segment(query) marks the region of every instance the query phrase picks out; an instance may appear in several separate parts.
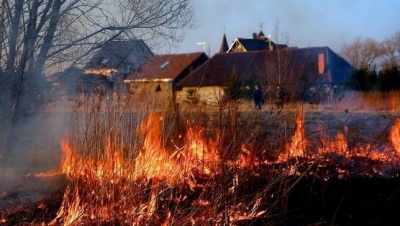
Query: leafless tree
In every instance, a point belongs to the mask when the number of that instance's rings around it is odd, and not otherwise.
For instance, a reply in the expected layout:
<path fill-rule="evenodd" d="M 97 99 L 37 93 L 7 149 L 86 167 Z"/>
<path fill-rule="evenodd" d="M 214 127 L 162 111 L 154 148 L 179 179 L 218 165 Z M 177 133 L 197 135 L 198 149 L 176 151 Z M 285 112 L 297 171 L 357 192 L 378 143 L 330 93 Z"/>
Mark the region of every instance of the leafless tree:
<path fill-rule="evenodd" d="M 400 32 L 397 32 L 391 37 L 387 39 L 382 42 L 382 68 L 392 68 L 400 66 Z"/>
<path fill-rule="evenodd" d="M 289 38 L 286 32 L 282 31 L 279 20 L 276 20 L 274 26 L 273 33 L 274 41 L 279 45 L 288 45 L 289 43 Z M 278 63 L 277 61 L 278 67 L 278 72 L 277 70 L 278 76 L 278 84 L 281 84 L 283 75 L 281 75 L 287 72 L 282 71 L 281 68 L 282 61 L 280 51 L 280 47 L 278 47 L 277 50 L 277 57 Z"/>
<path fill-rule="evenodd" d="M 152 0 L 148 1 L 132 0 L 35 0 L 28 1 L 22 0 L 2 0 L 2 6 L 4 11 L 0 42 L 1 52 L 1 65 L 0 84 L 3 90 L 8 90 L 2 94 L 1 103 L 4 109 L 12 109 L 11 111 L 1 112 L 3 118 L 7 112 L 9 117 L 15 121 L 20 114 L 24 112 L 23 106 L 28 99 L 23 97 L 35 97 L 37 101 L 44 96 L 42 92 L 46 74 L 58 71 L 70 65 L 77 65 L 105 43 L 115 39 L 133 38 L 142 39 L 152 46 L 163 44 L 174 44 L 182 38 L 182 28 L 192 26 L 192 16 L 193 12 L 189 0 Z M 28 103 L 33 104 L 32 99 L 29 99 Z"/>
<path fill-rule="evenodd" d="M 6 131 L 16 125 L 21 116 L 32 115 L 43 108 L 49 96 L 46 92 L 50 86 L 46 78 L 49 74 L 54 73 L 73 65 L 78 66 L 93 54 L 95 50 L 100 48 L 109 41 L 121 39 L 143 39 L 151 48 L 163 44 L 173 45 L 182 40 L 183 34 L 183 28 L 192 27 L 193 10 L 189 0 L 42 0 L 1 0 L 2 14 L 0 29 L 0 118 L 2 129 Z M 12 132 L 7 132 L 11 137 L 15 137 Z"/>
<path fill-rule="evenodd" d="M 345 44 L 340 51 L 340 55 L 346 59 L 354 67 L 358 69 L 364 68 L 367 69 L 373 69 L 378 62 L 377 61 L 382 55 L 382 49 L 380 43 L 372 39 L 368 38 L 363 40 L 362 38 L 358 37 L 353 42 L 349 44 Z"/>

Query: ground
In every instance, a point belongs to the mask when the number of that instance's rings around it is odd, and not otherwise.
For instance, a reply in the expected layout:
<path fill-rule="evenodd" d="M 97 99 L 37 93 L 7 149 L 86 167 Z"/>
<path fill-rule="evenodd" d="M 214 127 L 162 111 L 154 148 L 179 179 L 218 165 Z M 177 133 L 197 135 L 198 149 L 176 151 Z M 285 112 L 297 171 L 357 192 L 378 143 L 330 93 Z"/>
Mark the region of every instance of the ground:
<path fill-rule="evenodd" d="M 334 154 L 329 154 L 320 159 L 294 158 L 284 163 L 271 163 L 268 170 L 284 169 L 293 166 L 297 166 L 297 173 L 287 175 L 289 181 L 295 182 L 289 192 L 284 206 L 279 210 L 279 215 L 247 221 L 243 221 L 241 225 L 391 225 L 391 222 L 397 219 L 397 203 L 400 203 L 399 182 L 399 162 L 372 160 L 364 156 L 357 156 L 349 158 Z M 196 124 L 209 126 L 210 134 L 204 134 L 211 139 L 217 136 L 213 126 L 219 126 L 214 122 L 223 121 L 235 117 L 235 124 L 224 127 L 225 131 L 238 131 L 236 135 L 259 149 L 275 150 L 291 140 L 297 128 L 296 117 L 304 111 L 305 137 L 314 148 L 326 138 L 335 140 L 338 133 L 343 133 L 346 138 L 348 150 L 363 151 L 365 147 L 380 149 L 387 147 L 391 130 L 399 116 L 399 111 L 378 111 L 356 110 L 349 108 L 334 108 L 330 106 L 298 105 L 286 105 L 283 110 L 274 109 L 272 105 L 264 105 L 261 111 L 254 109 L 251 103 L 245 103 L 227 113 L 217 111 L 194 113 L 181 113 L 180 117 L 191 117 Z M 62 130 L 56 132 L 51 126 L 39 127 L 33 123 L 32 127 L 43 128 L 35 130 L 35 134 L 45 134 L 51 128 L 52 134 L 45 140 L 26 134 L 26 139 L 34 139 L 35 147 L 41 147 L 40 142 L 47 144 L 43 150 L 17 151 L 24 156 L 16 159 L 21 169 L 10 175 L 9 170 L 4 170 L 0 182 L 0 225 L 35 225 L 35 222 L 49 222 L 54 219 L 61 203 L 65 181 L 62 175 L 51 177 L 40 177 L 33 173 L 56 170 L 59 164 L 60 148 L 55 148 L 64 134 Z M 56 117 L 47 116 L 46 125 L 55 125 L 59 120 L 58 114 Z M 278 153 L 269 153 L 271 161 L 276 159 Z M 246 188 L 260 186 L 256 184 L 246 184 Z M 248 182 L 262 183 L 255 179 Z M 253 137 L 248 134 L 259 134 Z M 261 137 L 266 139 L 256 140 Z M 349 171 L 346 175 L 343 171 Z"/>

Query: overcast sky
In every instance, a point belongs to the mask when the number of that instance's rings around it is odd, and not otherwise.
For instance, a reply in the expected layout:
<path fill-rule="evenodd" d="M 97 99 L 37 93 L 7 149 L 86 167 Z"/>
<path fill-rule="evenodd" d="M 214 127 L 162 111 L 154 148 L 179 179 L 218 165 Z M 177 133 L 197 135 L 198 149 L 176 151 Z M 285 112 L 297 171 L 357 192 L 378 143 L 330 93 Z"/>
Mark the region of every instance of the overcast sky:
<path fill-rule="evenodd" d="M 259 32 L 262 24 L 262 30 L 265 35 L 270 35 L 273 41 L 280 43 L 286 42 L 290 46 L 305 47 L 328 46 L 335 52 L 339 52 L 343 44 L 349 44 L 357 37 L 374 39 L 379 42 L 392 35 L 396 32 L 400 32 L 400 1 L 396 0 L 245 0 L 193 0 L 197 28 L 185 31 L 185 38 L 178 49 L 169 49 L 170 53 L 179 53 L 203 51 L 202 46 L 195 43 L 200 42 L 207 42 L 206 52 L 210 51 L 212 55 L 219 50 L 224 32 L 227 36 L 228 46 L 236 37 L 251 38 L 253 32 Z M 275 27 L 279 28 L 279 37 L 283 40 L 282 36 L 286 36 L 286 41 L 274 41 L 277 34 Z"/>

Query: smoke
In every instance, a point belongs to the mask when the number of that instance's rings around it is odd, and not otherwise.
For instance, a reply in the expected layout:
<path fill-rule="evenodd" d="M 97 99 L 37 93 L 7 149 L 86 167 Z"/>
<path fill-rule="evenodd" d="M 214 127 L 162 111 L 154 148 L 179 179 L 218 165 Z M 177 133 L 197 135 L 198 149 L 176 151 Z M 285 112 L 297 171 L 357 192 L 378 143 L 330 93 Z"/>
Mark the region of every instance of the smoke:
<path fill-rule="evenodd" d="M 7 178 L 16 178 L 38 172 L 43 172 L 54 171 L 58 169 L 61 154 L 60 141 L 64 135 L 68 124 L 69 117 L 67 113 L 51 112 L 44 112 L 32 118 L 20 122 L 13 126 L 9 126 L 7 130 L 1 132 L 2 134 L 1 150 L 2 155 L 0 169 L 1 175 Z"/>

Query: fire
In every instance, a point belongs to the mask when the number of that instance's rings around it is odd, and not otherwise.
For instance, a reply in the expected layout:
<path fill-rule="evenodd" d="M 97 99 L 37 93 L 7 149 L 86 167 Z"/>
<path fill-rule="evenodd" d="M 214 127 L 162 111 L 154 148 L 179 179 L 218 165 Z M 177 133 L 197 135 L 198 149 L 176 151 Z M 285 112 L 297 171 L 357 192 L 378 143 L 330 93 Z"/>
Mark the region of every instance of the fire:
<path fill-rule="evenodd" d="M 161 116 L 155 115 L 150 115 L 144 123 L 140 126 L 140 130 L 144 133 L 144 144 L 137 157 L 135 160 L 134 165 L 135 166 L 133 172 L 135 172 L 134 178 L 138 178 L 142 177 L 147 178 L 160 178 L 165 179 L 172 183 L 182 177 L 181 173 L 183 173 L 181 168 L 177 161 L 170 155 L 168 150 L 163 146 L 161 142 L 162 120 Z"/>
<path fill-rule="evenodd" d="M 81 177 L 94 178 L 97 180 L 105 180 L 112 179 L 116 178 L 115 175 L 122 175 L 126 169 L 123 168 L 126 164 L 122 158 L 122 153 L 118 150 L 113 150 L 110 145 L 110 143 L 107 147 L 107 154 L 101 158 L 82 155 L 79 151 L 74 151 L 70 144 L 66 140 L 62 140 L 61 145 L 63 152 L 63 160 L 60 171 L 64 174 L 69 178 L 79 178 Z M 112 141 L 109 139 L 109 143 Z"/>
<path fill-rule="evenodd" d="M 168 147 L 162 143 L 161 135 L 163 119 L 160 115 L 152 114 L 139 126 L 139 133 L 143 138 L 143 144 L 134 159 L 124 158 L 123 152 L 116 148 L 114 143 L 115 135 L 111 133 L 107 138 L 106 155 L 100 156 L 83 155 L 79 150 L 75 150 L 68 141 L 62 140 L 61 145 L 64 153 L 61 171 L 75 186 L 69 187 L 65 193 L 63 202 L 59 211 L 58 215 L 52 224 L 56 224 L 61 220 L 66 225 L 73 224 L 88 216 L 92 219 L 107 219 L 111 217 L 108 212 L 108 206 L 99 203 L 108 203 L 112 200 L 117 203 L 110 205 L 121 205 L 124 209 L 124 213 L 128 215 L 137 215 L 140 211 L 141 220 L 135 219 L 140 222 L 142 220 L 146 222 L 157 212 L 160 192 L 162 193 L 166 186 L 173 186 L 184 183 L 195 189 L 196 185 L 194 177 L 211 178 L 220 171 L 218 166 L 220 160 L 214 143 L 205 141 L 201 136 L 201 129 L 189 128 L 183 136 L 187 142 L 182 146 Z M 149 198 L 144 198 L 132 189 L 136 186 L 149 186 Z M 109 190 L 98 190 L 98 185 L 116 188 L 122 196 L 115 197 Z M 86 196 L 92 197 L 90 202 Z M 82 191 L 84 186 L 87 193 Z M 134 200 L 122 201 L 130 198 Z M 96 210 L 92 210 L 94 205 Z"/>
<path fill-rule="evenodd" d="M 331 140 L 326 137 L 322 137 L 322 143 L 321 147 L 318 148 L 318 155 L 322 155 L 330 153 L 334 153 L 348 157 L 350 156 L 348 145 L 346 138 L 345 133 L 341 131 L 339 131 L 336 136 L 336 139 Z"/>
<path fill-rule="evenodd" d="M 193 167 L 193 168 L 200 169 L 202 174 L 211 175 L 209 174 L 216 173 L 212 170 L 218 170 L 217 167 L 220 161 L 219 155 L 218 155 L 216 146 L 214 142 L 206 142 L 201 135 L 201 130 L 193 128 L 189 128 L 185 138 L 188 142 L 186 149 L 187 156 L 185 158 L 189 164 L 186 164 Z"/>
<path fill-rule="evenodd" d="M 395 112 L 398 108 L 399 110 L 399 102 L 400 104 L 399 96 L 394 92 L 390 92 L 389 95 L 389 101 L 390 99 L 389 103 L 390 107 L 389 109 L 393 112 Z"/>
<path fill-rule="evenodd" d="M 291 142 L 288 146 L 285 152 L 280 155 L 279 156 L 279 161 L 283 161 L 289 159 L 287 158 L 300 157 L 305 157 L 305 155 L 307 148 L 307 140 L 305 139 L 304 118 L 304 112 L 300 111 L 297 116 L 296 119 L 296 126 L 297 126 Z"/>
<path fill-rule="evenodd" d="M 116 143 L 116 134 L 111 132 L 105 137 L 106 143 L 103 154 L 98 156 L 83 153 L 64 139 L 61 143 L 64 154 L 60 170 L 67 177 L 70 182 L 57 216 L 51 224 L 74 225 L 89 221 L 108 222 L 118 222 L 123 218 L 125 223 L 134 225 L 147 224 L 156 224 L 161 225 L 180 224 L 174 213 L 174 209 L 181 205 L 196 208 L 192 216 L 186 216 L 186 223 L 190 222 L 194 224 L 209 214 L 214 214 L 220 216 L 219 222 L 232 222 L 260 217 L 267 213 L 263 206 L 265 194 L 255 198 L 250 205 L 246 204 L 239 200 L 234 203 L 228 204 L 230 198 L 218 197 L 224 204 L 228 214 L 224 216 L 216 213 L 215 203 L 206 194 L 214 194 L 206 190 L 213 186 L 217 187 L 228 173 L 232 176 L 230 184 L 221 194 L 228 194 L 231 198 L 246 178 L 242 178 L 241 171 L 254 171 L 250 175 L 258 176 L 263 174 L 256 171 L 273 162 L 256 157 L 254 147 L 242 144 L 236 158 L 227 160 L 223 163 L 218 148 L 218 141 L 204 139 L 203 130 L 195 126 L 186 126 L 185 131 L 178 136 L 183 139 L 183 143 L 179 145 L 166 145 L 162 138 L 163 120 L 162 114 L 150 114 L 138 128 L 142 144 L 137 150 L 130 150 L 136 155 L 128 158 Z M 284 164 L 293 159 L 322 159 L 326 156 L 333 154 L 347 159 L 360 157 L 380 161 L 397 161 L 396 157 L 400 151 L 400 119 L 395 123 L 390 134 L 390 140 L 396 152 L 394 156 L 390 147 L 380 148 L 369 144 L 364 147 L 352 148 L 347 142 L 347 127 L 337 133 L 332 140 L 326 136 L 322 137 L 320 147 L 315 147 L 316 151 L 311 151 L 312 145 L 307 138 L 304 122 L 304 115 L 301 111 L 296 118 L 296 129 L 291 139 L 278 156 L 274 163 Z M 296 166 L 290 165 L 288 170 L 282 169 L 289 175 L 298 174 Z M 348 173 L 344 168 L 337 167 L 338 175 L 344 175 Z M 199 194 L 198 198 L 189 202 L 189 197 L 194 194 Z M 381 169 L 373 168 L 378 174 Z M 244 209 L 244 205 L 252 207 Z M 269 150 L 262 150 L 263 154 Z"/>
<path fill-rule="evenodd" d="M 142 131 L 147 129 L 144 143 L 144 147 L 140 152 L 135 161 L 135 166 L 136 178 L 140 177 L 151 178 L 157 178 L 168 181 L 171 184 L 178 182 L 183 178 L 190 176 L 194 170 L 203 175 L 211 175 L 216 168 L 216 166 L 219 161 L 219 157 L 216 152 L 216 148 L 212 142 L 205 142 L 200 135 L 202 130 L 191 128 L 188 129 L 185 135 L 186 144 L 182 147 L 177 147 L 173 150 L 169 150 L 161 144 L 161 133 L 162 117 L 155 115 L 150 115 L 141 127 Z"/>
<path fill-rule="evenodd" d="M 89 156 L 84 156 L 78 151 L 74 151 L 70 144 L 65 140 L 61 140 L 61 146 L 64 154 L 61 167 L 61 173 L 65 174 L 70 178 L 93 177 L 97 180 L 103 180 L 111 178 L 115 181 L 115 176 L 127 178 L 134 180 L 142 178 L 156 178 L 167 181 L 169 184 L 173 184 L 190 175 L 194 169 L 199 173 L 205 175 L 211 175 L 216 168 L 219 161 L 219 157 L 216 149 L 213 143 L 204 141 L 200 135 L 201 130 L 189 128 L 185 136 L 187 143 L 182 147 L 175 147 L 175 150 L 169 150 L 166 146 L 161 143 L 162 119 L 159 115 L 149 115 L 145 122 L 139 127 L 141 132 L 144 136 L 143 148 L 139 150 L 136 158 L 132 160 L 123 158 L 123 152 L 114 148 L 113 141 L 113 135 L 108 136 L 108 144 L 106 150 L 106 155 L 100 158 L 96 158 Z"/>
<path fill-rule="evenodd" d="M 378 161 L 397 162 L 400 151 L 400 120 L 397 120 L 394 124 L 390 132 L 389 139 L 393 147 L 393 149 L 388 145 L 381 147 L 368 143 L 363 146 L 359 146 L 350 148 L 347 141 L 346 135 L 347 127 L 344 127 L 344 131 L 338 131 L 335 137 L 331 138 L 326 136 L 322 136 L 320 146 L 315 148 L 318 150 L 315 152 L 310 151 L 309 143 L 306 137 L 304 126 L 304 117 L 301 111 L 296 118 L 296 130 L 291 140 L 287 147 L 278 157 L 278 162 L 285 162 L 291 158 L 304 157 L 311 159 L 316 158 L 320 158 L 330 153 L 345 157 L 345 158 L 362 157 Z"/>
<path fill-rule="evenodd" d="M 398 119 L 394 124 L 391 130 L 390 137 L 390 139 L 393 145 L 397 155 L 399 155 L 400 153 L 400 119 Z"/>

